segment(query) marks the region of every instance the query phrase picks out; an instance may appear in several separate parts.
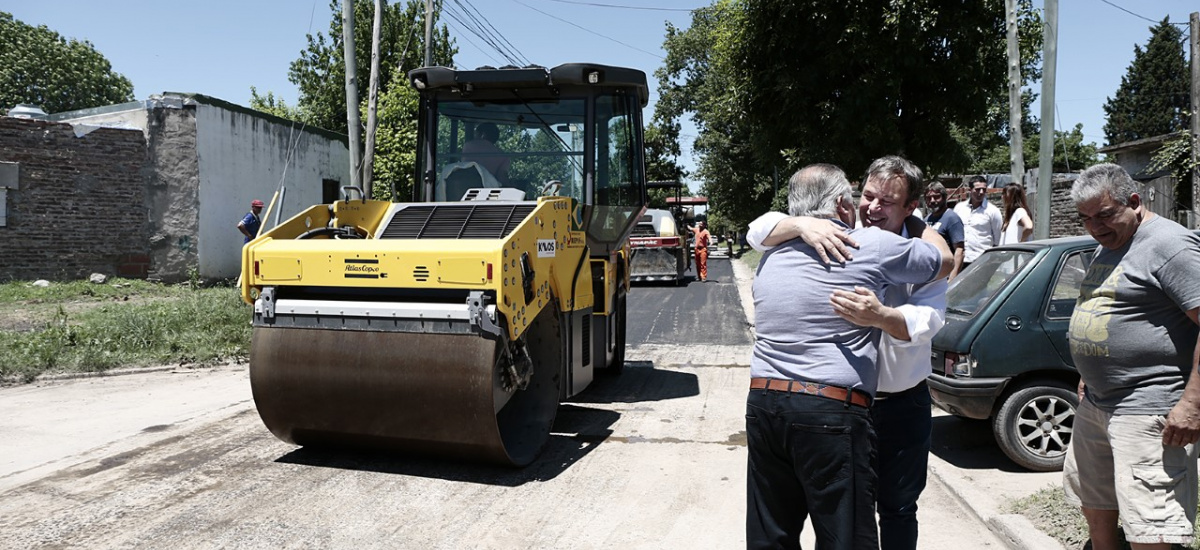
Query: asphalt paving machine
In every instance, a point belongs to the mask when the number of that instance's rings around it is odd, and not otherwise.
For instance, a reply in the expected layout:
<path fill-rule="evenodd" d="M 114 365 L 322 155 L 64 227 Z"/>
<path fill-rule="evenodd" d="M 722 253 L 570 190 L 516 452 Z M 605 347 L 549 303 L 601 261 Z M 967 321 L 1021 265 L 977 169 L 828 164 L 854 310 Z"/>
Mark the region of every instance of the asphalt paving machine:
<path fill-rule="evenodd" d="M 243 247 L 241 295 L 254 306 L 250 369 L 253 398 L 264 424 L 280 439 L 299 445 L 368 448 L 521 466 L 534 460 L 548 438 L 559 402 L 585 390 L 599 371 L 619 372 L 624 364 L 626 295 L 629 283 L 627 238 L 646 207 L 641 113 L 649 98 L 645 74 L 638 70 L 591 64 L 567 64 L 548 69 L 541 67 L 459 70 L 442 67 L 420 68 L 407 74 L 420 102 L 417 144 L 418 185 L 409 204 L 350 197 L 304 210 Z"/>
<path fill-rule="evenodd" d="M 684 274 L 690 267 L 686 231 L 686 224 L 690 216 L 690 210 L 675 206 L 671 210 L 649 209 L 643 214 L 634 228 L 629 240 L 630 250 L 630 278 L 632 282 L 669 281 L 678 286 L 683 280 Z M 678 182 L 647 182 L 647 189 L 657 188 L 674 190 L 675 200 L 679 200 L 682 184 Z"/>

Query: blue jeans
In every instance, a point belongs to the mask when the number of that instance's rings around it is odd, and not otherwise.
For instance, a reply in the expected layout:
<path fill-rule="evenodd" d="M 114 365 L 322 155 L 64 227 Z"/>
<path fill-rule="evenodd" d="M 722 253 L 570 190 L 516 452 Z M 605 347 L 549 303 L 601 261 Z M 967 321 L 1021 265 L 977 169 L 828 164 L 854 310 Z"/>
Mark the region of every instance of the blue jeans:
<path fill-rule="evenodd" d="M 811 395 L 752 389 L 748 394 L 746 418 L 748 445 L 747 548 L 799 549 L 799 539 L 806 517 L 811 517 L 818 548 L 825 550 L 843 549 L 874 550 L 879 547 L 875 521 L 875 475 L 872 469 L 874 434 L 867 409 L 840 401 Z"/>
<path fill-rule="evenodd" d="M 931 400 L 926 383 L 922 381 L 919 385 L 875 401 L 872 405 L 871 417 L 877 440 L 878 509 L 880 538 L 883 550 L 912 550 L 917 548 L 918 529 L 917 514 L 917 501 L 926 484 L 928 456 L 931 446 Z"/>

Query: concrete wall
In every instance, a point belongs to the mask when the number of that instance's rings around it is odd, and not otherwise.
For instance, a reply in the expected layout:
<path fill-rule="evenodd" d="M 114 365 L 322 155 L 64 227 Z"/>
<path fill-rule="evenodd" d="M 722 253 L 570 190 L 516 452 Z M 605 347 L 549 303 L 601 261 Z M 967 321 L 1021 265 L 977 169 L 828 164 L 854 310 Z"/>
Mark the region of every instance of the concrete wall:
<path fill-rule="evenodd" d="M 247 212 L 252 199 L 260 199 L 269 205 L 272 197 L 282 182 L 286 190 L 283 203 L 274 207 L 281 210 L 282 221 L 311 206 L 322 202 L 322 180 L 329 179 L 349 185 L 349 156 L 347 147 L 343 142 L 312 132 L 301 131 L 299 124 L 292 125 L 222 106 L 199 103 L 195 108 L 196 128 L 195 150 L 198 158 L 199 174 L 197 243 L 200 275 L 207 278 L 230 278 L 238 276 L 243 237 L 235 226 Z M 274 215 L 264 222 L 264 229 L 272 226 Z"/>
<path fill-rule="evenodd" d="M 149 227 L 145 205 L 147 145 L 142 133 L 136 130 L 100 129 L 78 136 L 72 125 L 0 116 L 0 162 L 16 164 L 17 182 L 6 194 L 6 224 L 0 228 L 0 280 L 67 279 L 83 278 L 93 272 L 145 278 L 149 262 L 147 246 Z"/>
<path fill-rule="evenodd" d="M 188 279 L 190 271 L 199 264 L 198 233 L 200 211 L 202 207 L 199 201 L 199 167 L 196 152 L 196 123 L 194 109 L 158 108 L 148 111 L 146 131 L 149 141 L 148 185 L 146 203 L 151 229 L 149 244 L 153 266 L 149 278 L 171 282 L 176 282 Z"/>

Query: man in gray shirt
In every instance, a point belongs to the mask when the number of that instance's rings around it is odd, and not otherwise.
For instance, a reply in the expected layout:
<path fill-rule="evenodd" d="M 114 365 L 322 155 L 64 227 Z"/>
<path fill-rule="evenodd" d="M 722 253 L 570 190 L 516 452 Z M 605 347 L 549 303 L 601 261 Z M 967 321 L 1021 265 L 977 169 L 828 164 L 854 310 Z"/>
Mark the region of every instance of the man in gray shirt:
<path fill-rule="evenodd" d="M 751 388 L 747 400 L 748 471 L 747 540 L 748 548 L 799 548 L 799 535 L 806 517 L 813 520 L 819 548 L 877 548 L 875 521 L 875 476 L 870 462 L 874 436 L 868 412 L 878 379 L 875 362 L 879 330 L 857 326 L 839 316 L 827 305 L 834 290 L 861 287 L 879 295 L 887 285 L 920 284 L 945 276 L 953 267 L 953 257 L 928 243 L 872 228 L 850 232 L 859 245 L 854 260 L 843 265 L 824 265 L 813 248 L 798 240 L 787 242 L 763 255 L 753 286 L 757 335 L 751 360 Z M 849 182 L 836 166 L 819 164 L 800 169 L 789 181 L 789 214 L 839 220 L 852 227 L 855 213 Z"/>
<path fill-rule="evenodd" d="M 1200 306 L 1200 238 L 1173 221 L 1157 216 L 1143 205 L 1134 182 L 1121 166 L 1101 164 L 1084 171 L 1072 186 L 1071 195 L 1085 228 L 1100 243 L 1081 284 L 1068 335 L 1072 357 L 1081 377 L 1080 400 L 1064 470 L 1064 486 L 1068 499 L 1080 506 L 1087 521 L 1093 550 L 1119 549 L 1118 516 L 1123 524 L 1125 538 L 1134 549 L 1170 548 L 1172 544 L 1190 545 L 1197 506 L 1197 441 L 1200 437 L 1200 384 L 1195 373 L 1200 352 L 1198 321 Z"/>

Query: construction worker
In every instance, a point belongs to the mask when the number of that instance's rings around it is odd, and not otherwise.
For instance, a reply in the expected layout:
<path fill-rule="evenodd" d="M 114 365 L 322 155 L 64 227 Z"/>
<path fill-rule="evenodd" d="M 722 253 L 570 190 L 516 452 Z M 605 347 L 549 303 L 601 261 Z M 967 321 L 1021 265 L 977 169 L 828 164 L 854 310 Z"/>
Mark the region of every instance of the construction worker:
<path fill-rule="evenodd" d="M 241 221 L 237 225 L 238 230 L 244 235 L 244 244 L 249 242 L 254 239 L 257 235 L 262 223 L 260 215 L 264 204 L 261 200 L 256 199 L 251 202 L 251 212 L 247 213 Z"/>
<path fill-rule="evenodd" d="M 711 239 L 711 235 L 707 230 L 707 226 L 704 221 L 700 221 L 696 227 L 689 228 L 694 232 L 694 251 L 697 276 L 701 282 L 706 282 L 707 278 L 707 270 L 708 248 Z"/>

